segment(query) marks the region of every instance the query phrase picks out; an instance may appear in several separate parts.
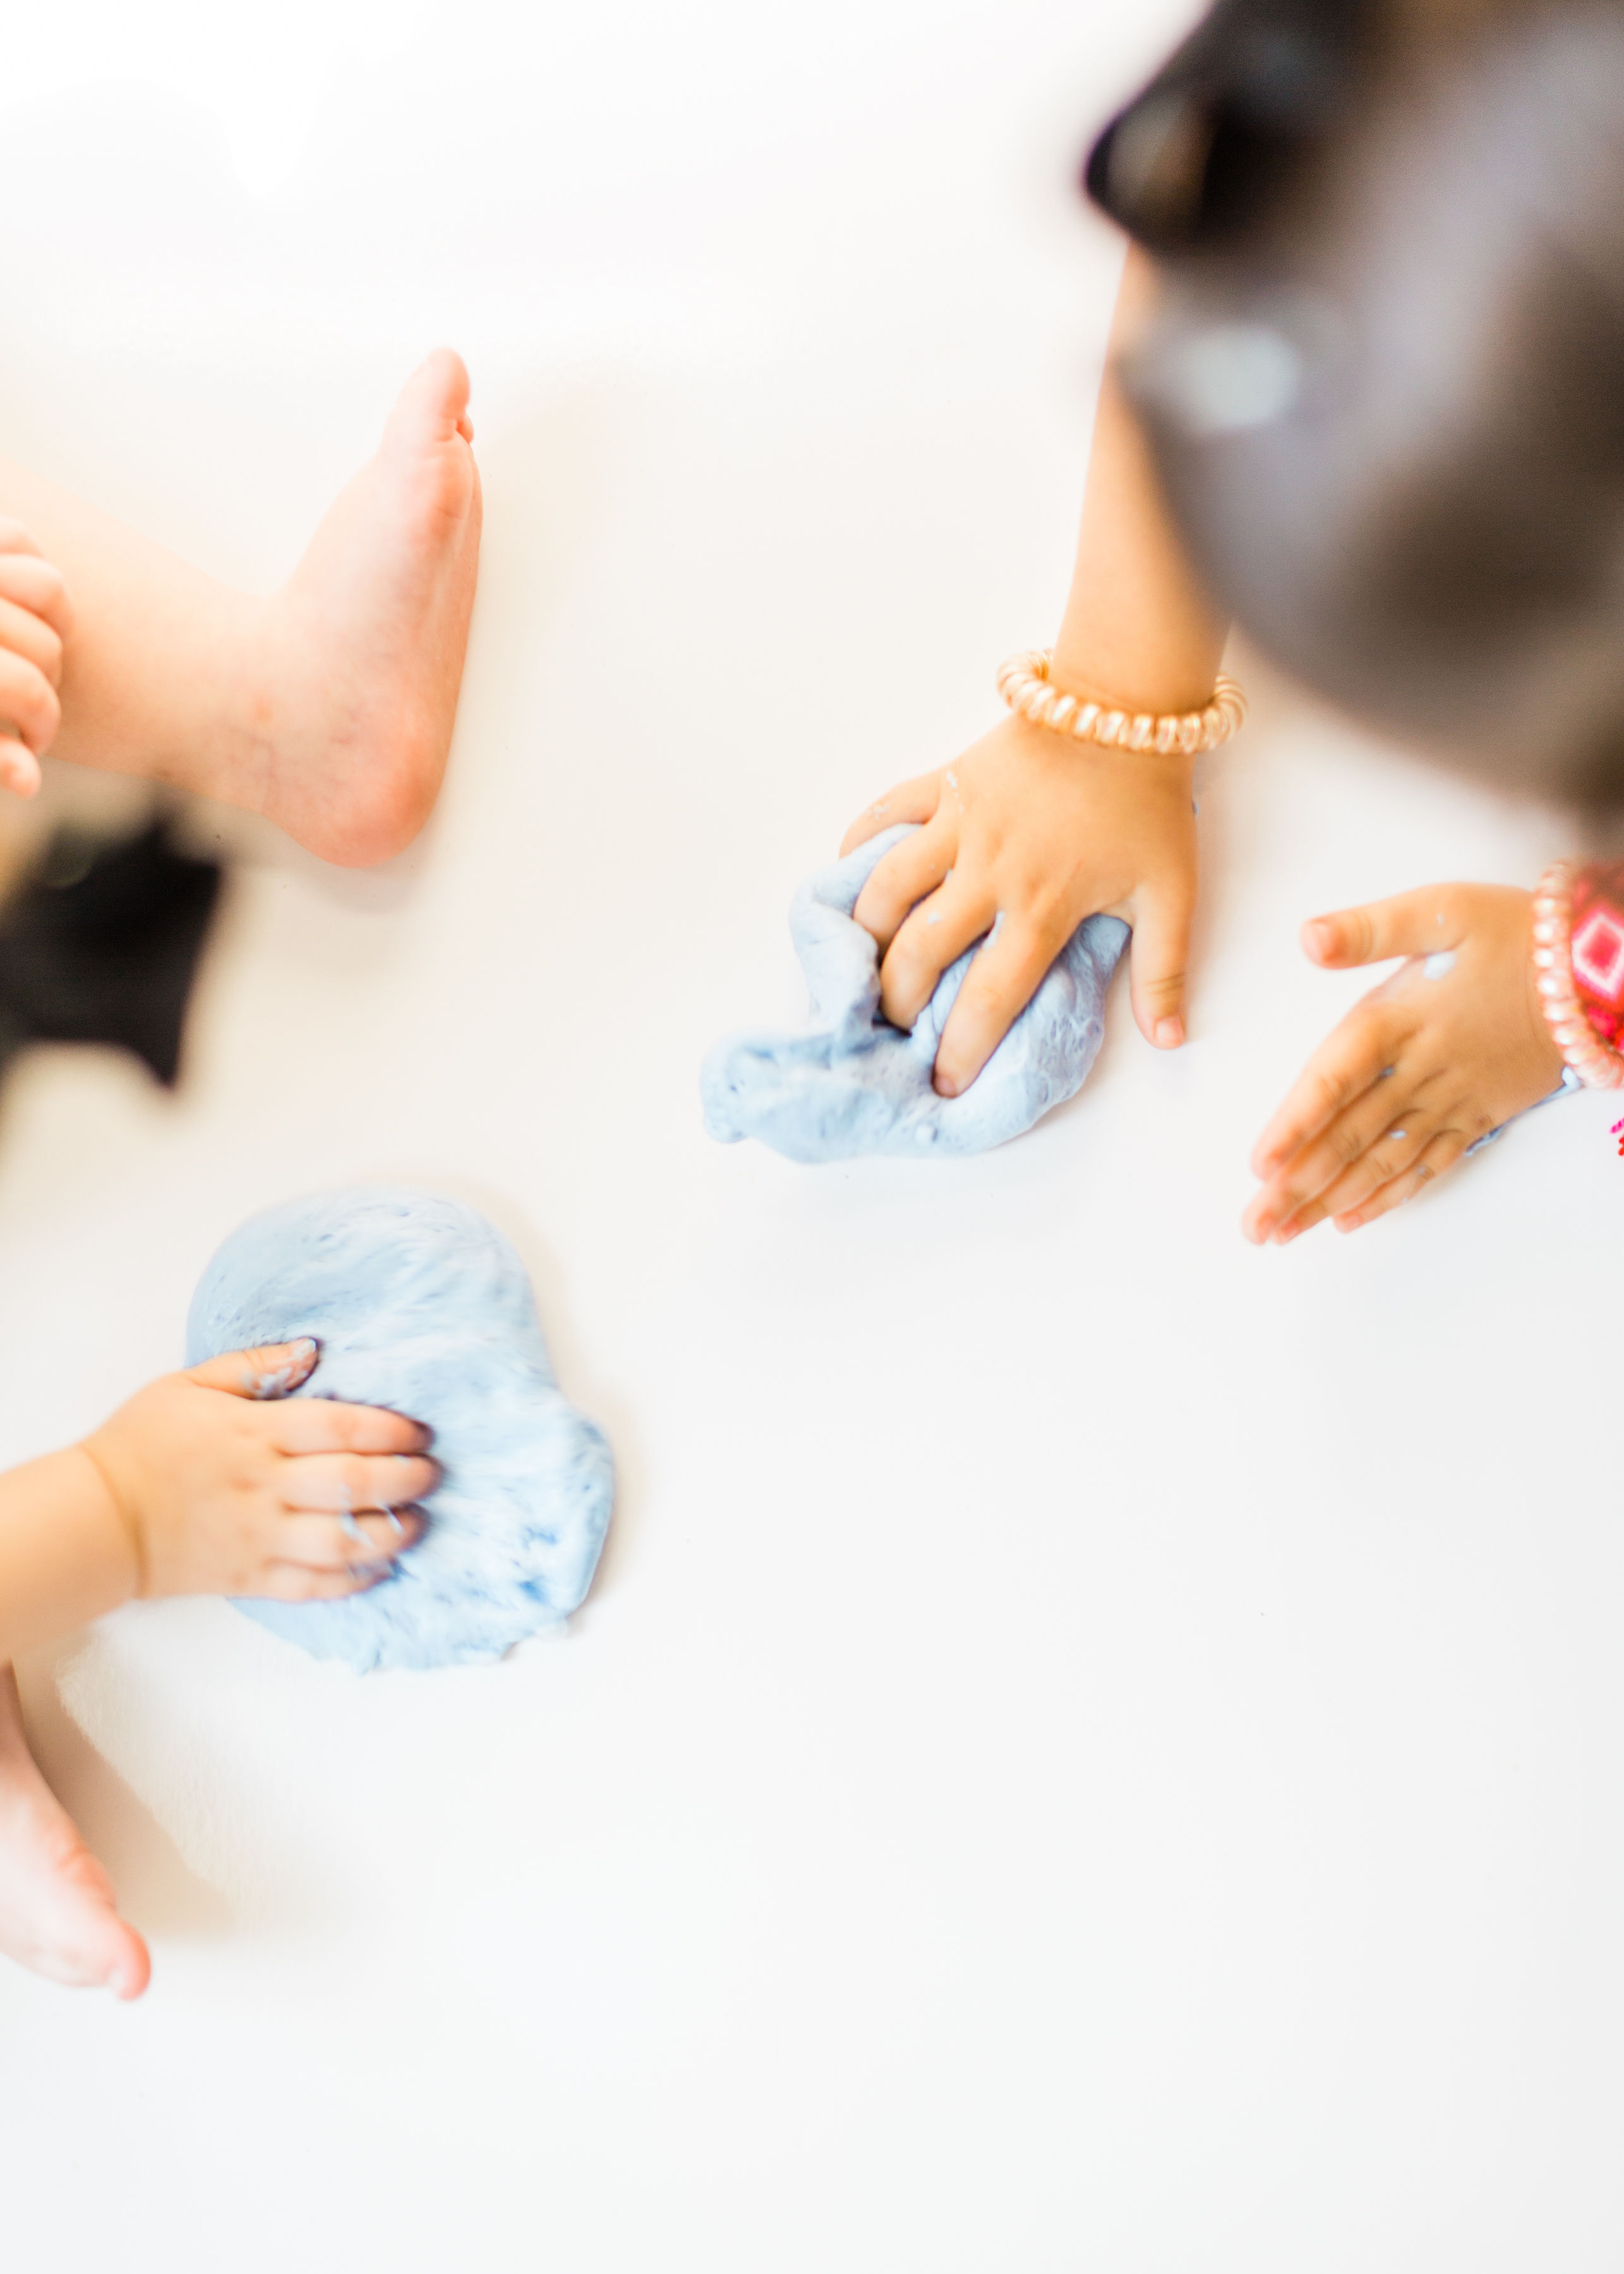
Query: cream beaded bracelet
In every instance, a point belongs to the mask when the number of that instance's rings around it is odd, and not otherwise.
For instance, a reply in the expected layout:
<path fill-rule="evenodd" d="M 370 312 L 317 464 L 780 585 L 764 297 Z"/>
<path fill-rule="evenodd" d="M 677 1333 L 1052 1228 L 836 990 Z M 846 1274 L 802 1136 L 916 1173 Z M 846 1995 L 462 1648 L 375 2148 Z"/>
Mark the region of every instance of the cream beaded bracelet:
<path fill-rule="evenodd" d="M 1244 691 L 1233 679 L 1220 674 L 1211 702 L 1201 710 L 1183 714 L 1134 714 L 1062 692 L 1049 681 L 1052 650 L 1026 651 L 1009 659 L 997 672 L 998 692 L 1011 711 L 1036 725 L 1101 745 L 1195 755 L 1218 747 L 1237 732 L 1247 712 Z"/>
<path fill-rule="evenodd" d="M 1543 1013 L 1560 1056 L 1589 1088 L 1614 1088 L 1624 1085 L 1624 1058 L 1597 1028 L 1597 1016 L 1608 1016 L 1604 995 L 1616 992 L 1619 972 L 1605 964 L 1620 965 L 1624 941 L 1618 921 L 1605 906 L 1594 907 L 1596 884 L 1610 872 L 1588 869 L 1576 877 L 1570 864 L 1560 860 L 1551 864 L 1540 879 L 1533 900 L 1532 957 Z M 1575 882 L 1585 885 L 1584 988 L 1575 968 Z"/>

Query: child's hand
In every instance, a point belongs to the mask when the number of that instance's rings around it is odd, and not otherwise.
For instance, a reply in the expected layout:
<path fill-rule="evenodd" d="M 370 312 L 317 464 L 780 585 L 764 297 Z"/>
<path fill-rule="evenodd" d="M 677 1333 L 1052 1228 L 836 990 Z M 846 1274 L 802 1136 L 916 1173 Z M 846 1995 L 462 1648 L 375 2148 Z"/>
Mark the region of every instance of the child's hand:
<path fill-rule="evenodd" d="M 306 1342 L 225 1356 L 148 1385 L 84 1442 L 130 1534 L 139 1572 L 134 1592 L 144 1597 L 196 1593 L 312 1600 L 350 1594 L 375 1583 L 394 1556 L 421 1537 L 425 1520 L 410 1505 L 437 1485 L 440 1469 L 424 1455 L 431 1433 L 417 1423 L 385 1410 L 286 1396 L 309 1375 L 317 1360 L 316 1344 Z"/>
<path fill-rule="evenodd" d="M 72 612 L 61 574 L 41 556 L 36 542 L 16 523 L 0 518 L 0 785 L 24 797 L 33 796 L 41 783 L 38 760 L 54 740 L 61 720 L 57 692 L 61 683 L 64 644 L 72 627 Z"/>
<path fill-rule="evenodd" d="M 1251 1164 L 1264 1184 L 1242 1218 L 1247 1238 L 1282 1244 L 1327 1216 L 1350 1231 L 1404 1201 L 1458 1160 L 1471 1142 L 1551 1093 L 1562 1081 L 1563 1063 L 1542 1016 L 1531 962 L 1531 894 L 1509 887 L 1443 884 L 1311 922 L 1302 930 L 1305 953 L 1327 968 L 1351 968 L 1402 955 L 1410 960 L 1356 1006 L 1313 1057 L 1259 1142 Z"/>
<path fill-rule="evenodd" d="M 911 1028 L 944 971 L 1002 915 L 998 936 L 975 955 L 946 1023 L 936 1058 L 935 1088 L 957 1096 L 974 1080 L 1076 928 L 1094 913 L 1118 913 L 1133 924 L 1131 971 L 1134 1017 L 1147 1039 L 1166 1048 L 1180 1044 L 1189 930 L 1196 895 L 1196 839 L 1188 757 L 1083 744 L 1011 716 L 948 767 L 903 783 L 864 813 L 846 834 L 842 854 L 899 822 L 925 825 L 879 862 L 856 903 L 854 915 L 882 944 L 882 1007 L 895 1026 Z"/>

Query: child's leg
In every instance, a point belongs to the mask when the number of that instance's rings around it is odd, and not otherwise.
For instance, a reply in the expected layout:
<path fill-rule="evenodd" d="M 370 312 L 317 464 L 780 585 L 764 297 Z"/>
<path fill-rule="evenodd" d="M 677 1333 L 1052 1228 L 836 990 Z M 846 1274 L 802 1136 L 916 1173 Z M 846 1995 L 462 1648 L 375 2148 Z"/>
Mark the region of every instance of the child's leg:
<path fill-rule="evenodd" d="M 119 1917 L 108 1876 L 86 1847 L 71 1820 L 48 1788 L 29 1750 L 14 1675 L 0 1667 L 0 1951 L 49 1979 L 71 1985 L 108 1986 L 125 1999 L 141 1994 L 149 1976 L 149 1958 L 140 1937 Z"/>
<path fill-rule="evenodd" d="M 456 356 L 440 350 L 406 384 L 377 453 L 331 508 L 289 583 L 268 601 L 233 591 L 26 469 L 0 460 L 0 514 L 21 523 L 66 580 L 75 620 L 63 655 L 62 723 L 52 754 L 85 764 L 162 779 L 265 813 L 320 856 L 351 866 L 382 861 L 408 844 L 425 821 L 440 786 L 454 719 L 476 576 L 480 517 L 479 481 L 470 446 L 467 374 Z"/>

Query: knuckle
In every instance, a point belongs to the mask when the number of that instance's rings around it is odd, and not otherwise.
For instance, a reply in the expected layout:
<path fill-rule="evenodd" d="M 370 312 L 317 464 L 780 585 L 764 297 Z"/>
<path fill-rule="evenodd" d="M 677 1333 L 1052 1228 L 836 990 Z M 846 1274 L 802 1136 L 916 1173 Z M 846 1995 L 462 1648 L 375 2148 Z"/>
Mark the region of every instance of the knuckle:
<path fill-rule="evenodd" d="M 998 1015 L 1005 991 L 996 980 L 978 977 L 973 968 L 965 980 L 954 1005 L 955 1013 L 961 1013 L 960 1025 Z"/>
<path fill-rule="evenodd" d="M 1348 1073 L 1339 1069 L 1322 1069 L 1316 1072 L 1313 1092 L 1318 1115 L 1321 1116 L 1340 1111 L 1350 1100 L 1351 1086 Z"/>
<path fill-rule="evenodd" d="M 1370 960 L 1375 943 L 1375 928 L 1369 913 L 1363 907 L 1346 912 L 1340 920 L 1341 945 L 1345 955 L 1357 963 Z"/>

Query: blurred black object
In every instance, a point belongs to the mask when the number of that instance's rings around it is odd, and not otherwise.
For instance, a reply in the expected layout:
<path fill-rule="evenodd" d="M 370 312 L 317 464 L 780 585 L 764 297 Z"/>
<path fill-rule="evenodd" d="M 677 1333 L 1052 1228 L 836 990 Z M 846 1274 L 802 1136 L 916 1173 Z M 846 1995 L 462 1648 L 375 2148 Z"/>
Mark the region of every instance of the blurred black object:
<path fill-rule="evenodd" d="M 1298 682 L 1408 746 L 1423 745 L 1485 782 L 1586 809 L 1614 840 L 1624 821 L 1624 0 L 1222 0 L 1098 141 L 1086 168 L 1089 193 L 1155 258 L 1154 312 L 1118 365 L 1190 562 L 1220 612 Z"/>
<path fill-rule="evenodd" d="M 1083 179 L 1086 193 L 1132 236 L 1154 252 L 1166 253 L 1230 237 L 1279 191 L 1301 155 L 1334 127 L 1357 92 L 1361 38 L 1374 11 L 1369 0 L 1220 0 L 1149 85 L 1100 135 L 1086 161 Z"/>
<path fill-rule="evenodd" d="M 0 1079 L 16 1054 L 33 1043 L 93 1043 L 127 1048 L 168 1088 L 177 1082 L 185 1016 L 197 967 L 218 900 L 223 871 L 213 862 L 176 851 L 161 821 L 134 838 L 107 844 L 69 829 L 54 835 L 42 861 L 0 912 Z"/>

